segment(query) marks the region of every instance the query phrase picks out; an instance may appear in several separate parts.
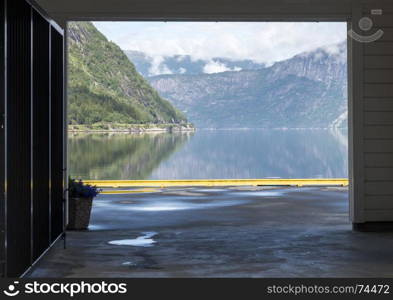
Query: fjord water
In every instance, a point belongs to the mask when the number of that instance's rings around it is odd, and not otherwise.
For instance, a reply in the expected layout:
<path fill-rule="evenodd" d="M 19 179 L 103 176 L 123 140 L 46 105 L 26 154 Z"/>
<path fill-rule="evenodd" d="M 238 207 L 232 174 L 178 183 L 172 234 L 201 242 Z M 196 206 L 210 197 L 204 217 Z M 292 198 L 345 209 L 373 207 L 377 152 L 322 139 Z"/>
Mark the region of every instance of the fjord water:
<path fill-rule="evenodd" d="M 276 130 L 257 129 L 237 130 L 198 130 L 196 132 L 180 133 L 132 134 L 69 134 L 69 164 L 71 177 L 86 179 L 207 179 L 288 178 L 348 178 L 348 144 L 347 131 L 343 130 L 320 129 Z"/>

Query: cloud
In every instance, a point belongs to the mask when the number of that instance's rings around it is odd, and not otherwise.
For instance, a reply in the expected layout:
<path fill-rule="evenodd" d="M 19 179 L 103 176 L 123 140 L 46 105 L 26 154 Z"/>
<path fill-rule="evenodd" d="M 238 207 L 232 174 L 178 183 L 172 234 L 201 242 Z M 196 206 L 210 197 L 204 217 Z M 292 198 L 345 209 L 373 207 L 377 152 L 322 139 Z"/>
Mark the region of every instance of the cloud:
<path fill-rule="evenodd" d="M 164 63 L 163 65 L 164 57 L 162 56 L 152 56 L 151 59 L 151 65 L 149 69 L 149 75 L 151 76 L 167 74 L 173 74 L 173 73 Z"/>
<path fill-rule="evenodd" d="M 111 40 L 118 44 L 122 49 L 142 51 L 153 57 L 159 56 L 190 55 L 193 60 L 211 60 L 215 57 L 226 57 L 234 60 L 249 59 L 259 63 L 271 64 L 277 61 L 287 59 L 297 54 L 323 46 L 337 43 L 346 39 L 346 23 L 322 22 L 234 22 L 94 22 L 98 29 Z M 212 65 L 211 68 L 219 68 Z"/>
<path fill-rule="evenodd" d="M 323 49 L 329 54 L 327 55 L 335 56 L 337 60 L 341 62 L 342 63 L 346 63 L 347 61 L 347 49 L 346 45 L 339 44 L 335 44 L 333 45 L 328 45 L 322 48 Z"/>
<path fill-rule="evenodd" d="M 204 66 L 203 71 L 205 73 L 211 74 L 214 73 L 218 73 L 228 71 L 239 71 L 242 69 L 238 67 L 236 67 L 232 68 L 232 69 L 226 66 L 226 64 L 215 61 L 210 61 Z"/>
<path fill-rule="evenodd" d="M 176 61 L 181 62 L 187 57 L 185 56 L 177 56 L 176 59 Z"/>
<path fill-rule="evenodd" d="M 340 43 L 336 44 L 326 45 L 313 50 L 314 60 L 318 60 L 326 55 L 333 57 L 334 57 L 337 62 L 345 64 L 347 61 L 347 48 L 346 43 Z M 309 56 L 311 52 L 304 52 L 298 55 L 302 56 Z"/>

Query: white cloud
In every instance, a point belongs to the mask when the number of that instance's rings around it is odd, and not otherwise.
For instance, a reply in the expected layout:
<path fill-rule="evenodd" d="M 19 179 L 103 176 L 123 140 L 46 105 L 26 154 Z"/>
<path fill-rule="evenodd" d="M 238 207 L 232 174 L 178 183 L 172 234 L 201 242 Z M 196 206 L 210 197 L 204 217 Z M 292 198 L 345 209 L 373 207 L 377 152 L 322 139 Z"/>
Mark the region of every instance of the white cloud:
<path fill-rule="evenodd" d="M 336 57 L 342 63 L 346 63 L 347 61 L 347 54 L 346 47 L 344 48 L 340 47 L 336 44 L 334 45 L 329 45 L 323 48 L 328 54 Z"/>
<path fill-rule="evenodd" d="M 151 76 L 167 74 L 173 74 L 173 73 L 164 63 L 163 65 L 164 57 L 162 56 L 152 56 L 151 59 L 151 66 L 149 69 L 149 73 Z"/>
<path fill-rule="evenodd" d="M 176 61 L 180 62 L 184 60 L 186 57 L 187 56 L 177 56 L 176 59 Z"/>
<path fill-rule="evenodd" d="M 325 55 L 333 56 L 336 60 L 338 62 L 342 63 L 346 63 L 347 61 L 347 48 L 345 44 L 332 44 L 330 45 L 326 45 L 321 47 L 317 49 L 319 51 L 315 51 L 315 48 L 314 51 L 314 60 L 318 60 Z M 299 54 L 302 56 L 308 56 L 310 52 L 306 52 Z"/>
<path fill-rule="evenodd" d="M 242 69 L 238 67 L 231 68 L 227 67 L 227 65 L 223 63 L 222 63 L 212 60 L 213 61 L 209 61 L 204 67 L 202 72 L 210 74 L 214 73 L 218 73 L 228 71 L 239 71 Z"/>
<path fill-rule="evenodd" d="M 209 74 L 213 73 L 217 73 L 221 72 L 230 71 L 230 67 L 229 69 L 225 64 L 219 62 L 211 61 L 205 65 L 203 69 L 204 73 L 208 73 Z"/>
<path fill-rule="evenodd" d="M 190 55 L 193 60 L 199 59 L 210 60 L 215 57 L 224 57 L 236 60 L 241 59 L 250 59 L 260 63 L 272 64 L 273 62 L 289 58 L 304 51 L 309 51 L 315 48 L 340 42 L 346 38 L 346 23 L 342 23 L 280 22 L 94 22 L 98 29 L 110 39 L 119 44 L 122 49 L 142 51 L 153 57 L 159 56 Z"/>

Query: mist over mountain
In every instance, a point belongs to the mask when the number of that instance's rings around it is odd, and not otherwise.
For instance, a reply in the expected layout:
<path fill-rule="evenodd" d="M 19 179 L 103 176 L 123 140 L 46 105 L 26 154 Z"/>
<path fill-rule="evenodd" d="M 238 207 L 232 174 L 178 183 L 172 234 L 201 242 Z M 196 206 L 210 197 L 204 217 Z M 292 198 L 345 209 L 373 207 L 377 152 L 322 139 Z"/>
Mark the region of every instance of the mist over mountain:
<path fill-rule="evenodd" d="M 233 60 L 226 58 L 221 58 L 219 57 L 208 60 L 198 59 L 194 59 L 189 55 L 157 56 L 153 57 L 139 51 L 129 50 L 123 50 L 126 55 L 135 66 L 139 73 L 145 77 L 149 77 L 166 74 L 182 74 L 189 75 L 208 74 L 229 71 L 239 71 L 244 69 L 249 70 L 256 70 L 265 67 L 265 64 L 255 62 L 251 60 Z"/>
<path fill-rule="evenodd" d="M 232 71 L 227 71 L 209 74 L 200 71 L 202 67 L 192 69 L 188 66 L 191 59 L 172 59 L 177 62 L 167 68 L 176 74 L 155 76 L 147 78 L 153 87 L 176 107 L 184 112 L 190 121 L 200 128 L 281 128 L 285 127 L 294 128 L 347 127 L 347 72 L 346 41 L 342 43 L 316 49 L 312 51 L 299 54 L 289 59 L 278 62 L 269 67 L 252 65 L 247 69 L 246 65 L 226 65 Z M 138 64 L 134 60 L 137 70 L 142 73 L 146 71 L 138 68 Z M 187 69 L 183 74 L 172 70 Z M 242 68 L 234 70 L 235 67 Z"/>

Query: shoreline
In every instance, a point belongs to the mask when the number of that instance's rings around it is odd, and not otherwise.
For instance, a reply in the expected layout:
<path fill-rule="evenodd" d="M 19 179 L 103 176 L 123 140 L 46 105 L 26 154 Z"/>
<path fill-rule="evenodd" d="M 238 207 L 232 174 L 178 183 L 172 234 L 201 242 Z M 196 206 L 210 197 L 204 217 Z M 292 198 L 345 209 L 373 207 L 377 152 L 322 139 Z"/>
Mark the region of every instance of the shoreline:
<path fill-rule="evenodd" d="M 118 124 L 114 125 L 110 124 L 96 124 L 92 125 L 68 125 L 67 131 L 71 133 L 162 133 L 169 132 L 167 133 L 176 132 L 194 132 L 197 130 L 193 125 L 189 124 L 182 124 L 184 125 L 176 124 Z M 301 130 L 348 130 L 348 128 L 326 127 L 322 127 L 306 128 L 299 127 L 295 128 L 198 128 L 198 130 L 207 131 L 227 131 L 234 130 L 238 131 L 257 130 L 274 130 L 278 131 Z"/>
<path fill-rule="evenodd" d="M 176 132 L 192 132 L 196 131 L 196 128 L 190 124 L 113 124 L 94 124 L 92 125 L 68 125 L 67 131 L 71 133 L 153 133 Z"/>

